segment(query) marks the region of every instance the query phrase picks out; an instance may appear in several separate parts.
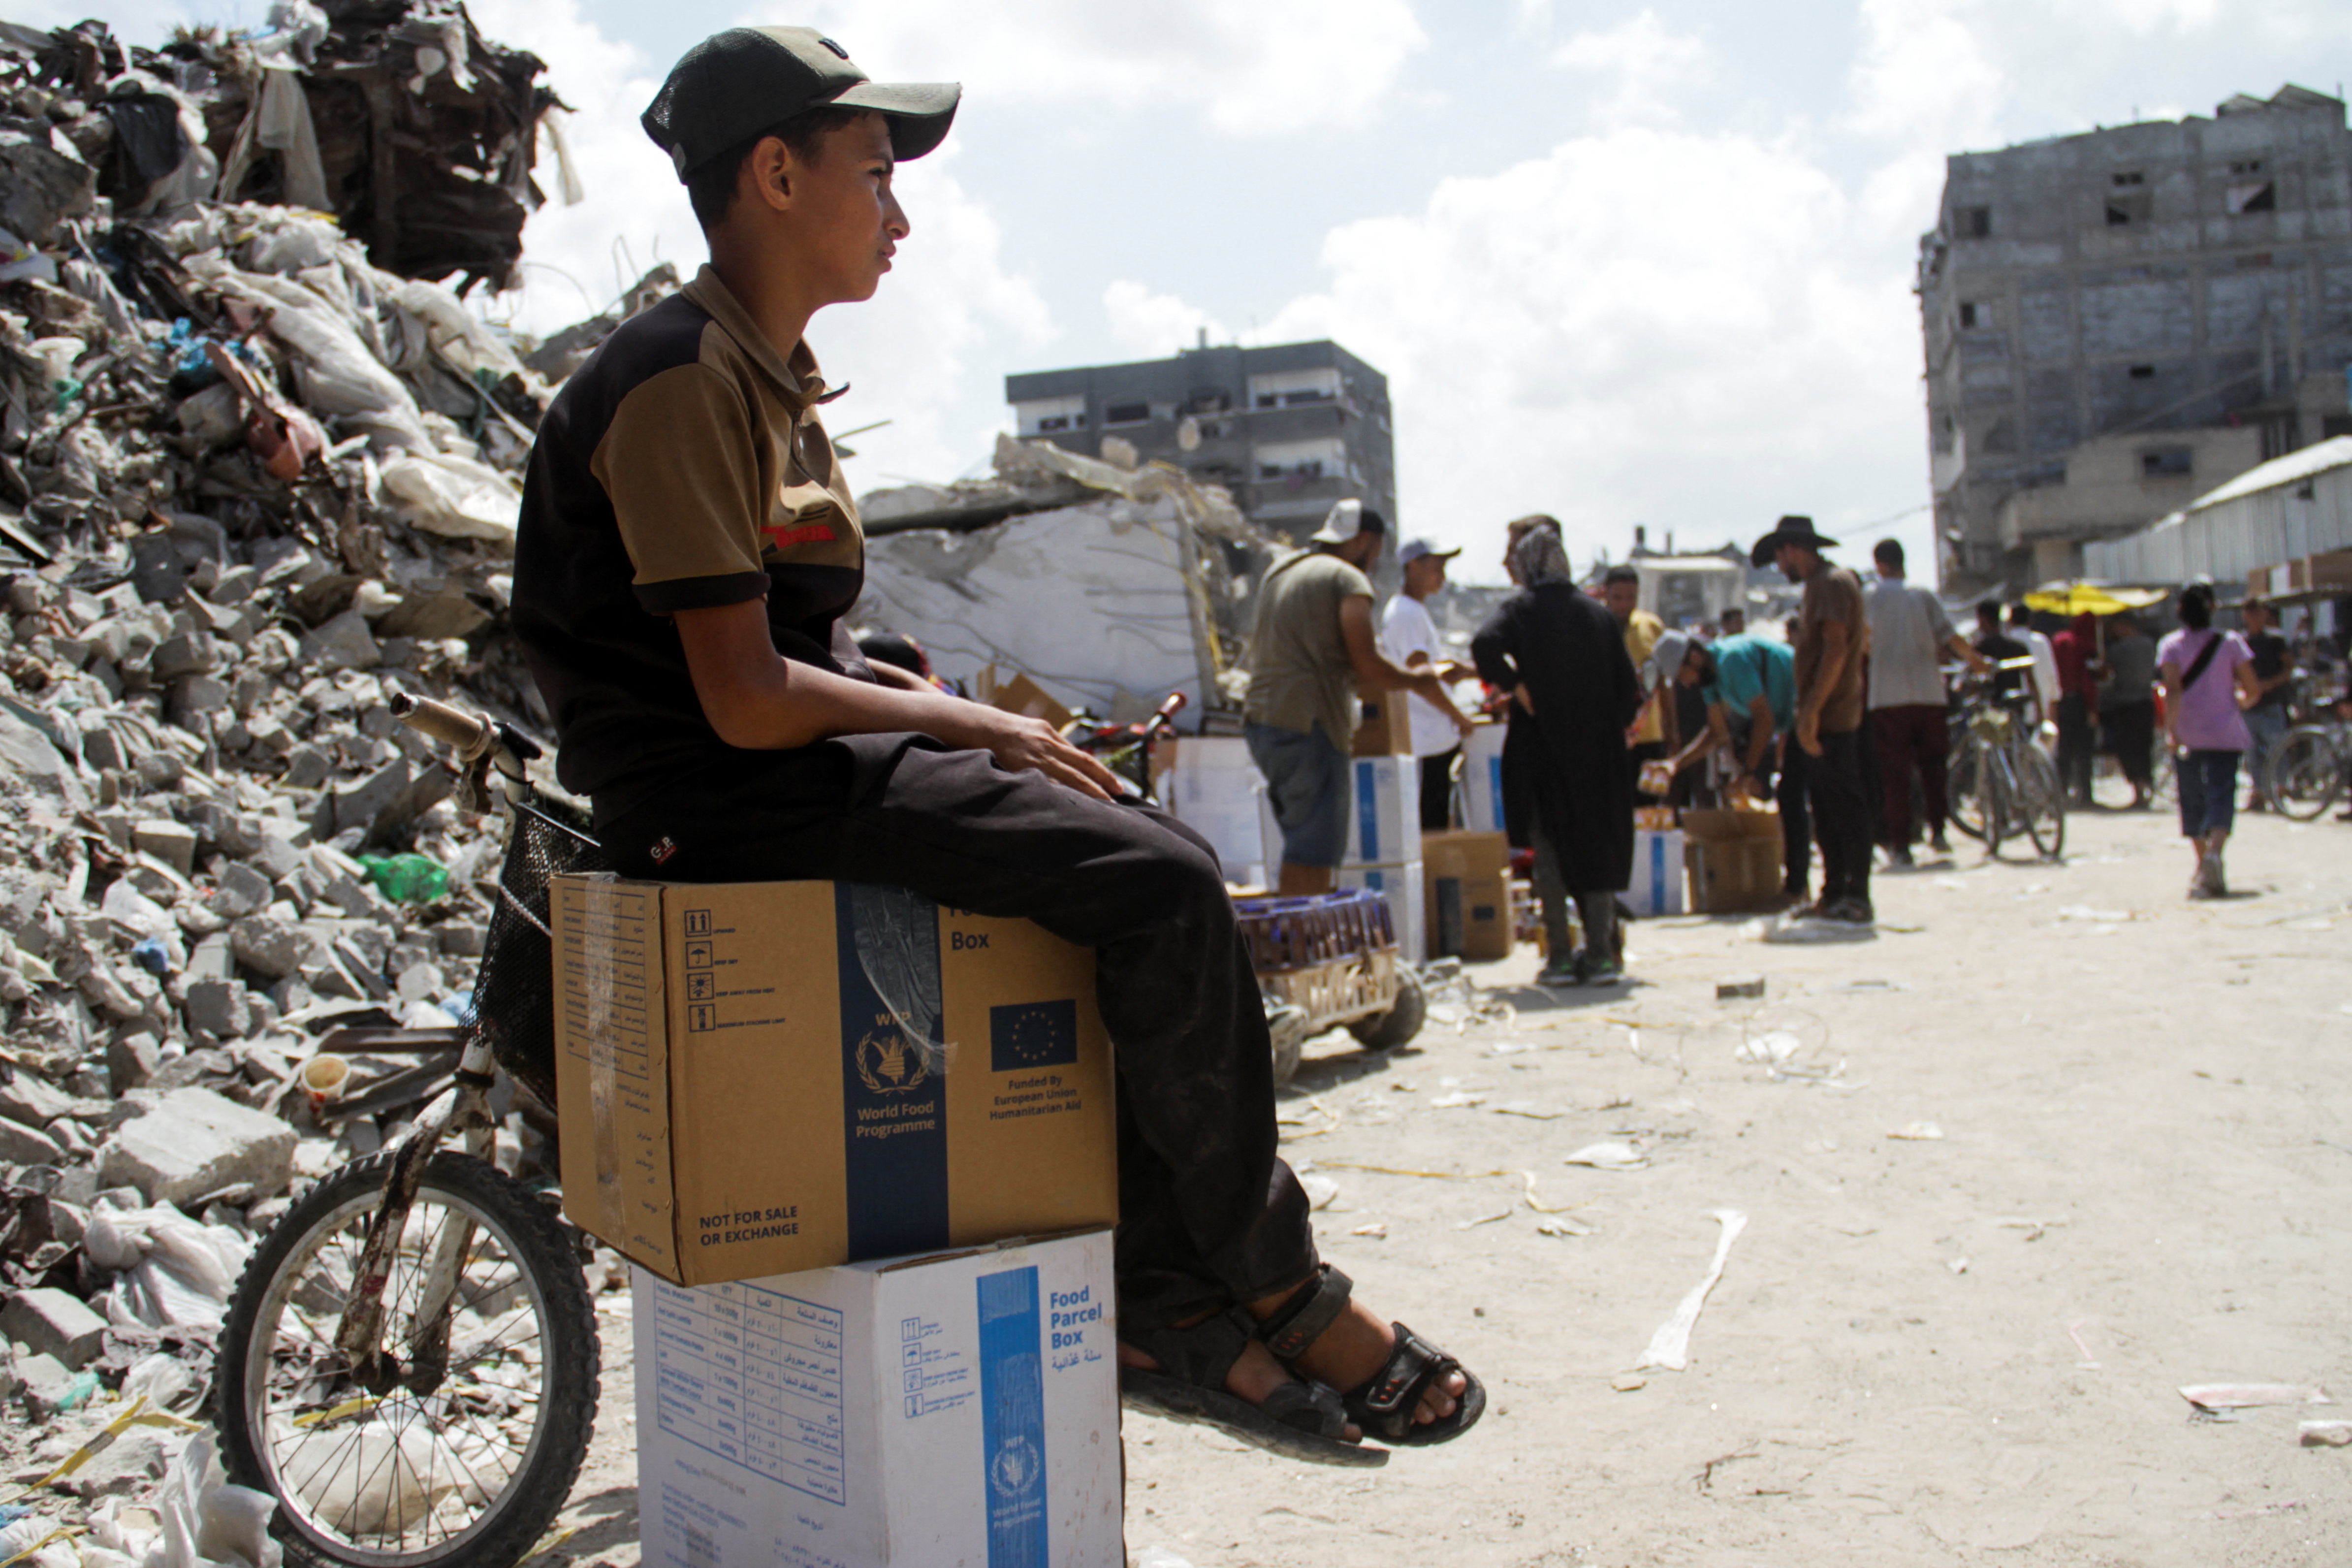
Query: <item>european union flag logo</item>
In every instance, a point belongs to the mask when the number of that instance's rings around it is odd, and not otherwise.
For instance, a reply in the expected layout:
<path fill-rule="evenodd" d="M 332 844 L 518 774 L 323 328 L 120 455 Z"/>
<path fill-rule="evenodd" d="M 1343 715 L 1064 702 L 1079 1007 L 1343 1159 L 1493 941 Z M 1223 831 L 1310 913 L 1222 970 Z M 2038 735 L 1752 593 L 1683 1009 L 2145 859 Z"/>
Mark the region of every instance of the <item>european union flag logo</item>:
<path fill-rule="evenodd" d="M 1077 1058 L 1077 1015 L 1075 998 L 991 1007 L 991 1070 L 1001 1073 L 1076 1064 Z"/>

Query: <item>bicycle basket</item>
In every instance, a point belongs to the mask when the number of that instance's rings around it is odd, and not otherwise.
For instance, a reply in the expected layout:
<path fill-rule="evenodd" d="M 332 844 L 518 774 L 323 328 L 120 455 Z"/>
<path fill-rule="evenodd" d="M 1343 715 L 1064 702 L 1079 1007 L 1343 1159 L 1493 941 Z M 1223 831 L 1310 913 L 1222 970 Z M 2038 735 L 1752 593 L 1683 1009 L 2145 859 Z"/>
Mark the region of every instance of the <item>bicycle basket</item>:
<path fill-rule="evenodd" d="M 1985 709 L 1971 716 L 1970 726 L 1976 734 L 1989 743 L 1998 744 L 2008 741 L 2012 728 L 2012 715 L 2006 710 L 1999 709 Z"/>
<path fill-rule="evenodd" d="M 550 881 L 556 875 L 612 869 L 583 816 L 554 802 L 535 795 L 515 806 L 512 830 L 473 992 L 474 1029 L 509 1076 L 551 1110 L 556 1103 L 556 1042 L 553 1018 L 552 950 L 549 924 Z"/>

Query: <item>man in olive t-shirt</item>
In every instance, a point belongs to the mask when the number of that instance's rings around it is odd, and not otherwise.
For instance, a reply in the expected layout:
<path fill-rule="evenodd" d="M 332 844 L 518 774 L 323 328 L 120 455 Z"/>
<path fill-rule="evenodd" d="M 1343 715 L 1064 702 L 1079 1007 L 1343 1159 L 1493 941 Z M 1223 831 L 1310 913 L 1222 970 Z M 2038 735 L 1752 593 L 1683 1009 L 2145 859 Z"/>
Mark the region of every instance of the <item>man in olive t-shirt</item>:
<path fill-rule="evenodd" d="M 1276 560 L 1262 581 L 1251 656 L 1252 676 L 1244 710 L 1248 747 L 1267 784 L 1268 797 L 1285 842 L 1277 889 L 1286 897 L 1328 891 L 1345 854 L 1349 758 L 1360 707 L 1357 689 L 1409 689 L 1444 704 L 1444 684 L 1435 667 L 1409 669 L 1388 658 L 1377 645 L 1372 618 L 1372 586 L 1365 573 L 1383 549 L 1386 526 L 1381 515 L 1353 500 L 1336 504 L 1307 549 Z M 1465 733 L 1471 721 L 1456 717 Z"/>
<path fill-rule="evenodd" d="M 1874 918 L 1868 889 L 1874 838 L 1864 752 L 1864 668 L 1869 644 L 1865 601 L 1855 574 L 1825 562 L 1820 552 L 1837 542 L 1818 533 L 1809 517 L 1787 516 L 1755 545 L 1750 560 L 1757 567 L 1775 563 L 1790 581 L 1804 584 L 1794 647 L 1799 703 L 1794 740 L 1804 753 L 1816 837 L 1823 860 L 1823 896 L 1805 914 L 1855 923 L 1869 923 Z"/>

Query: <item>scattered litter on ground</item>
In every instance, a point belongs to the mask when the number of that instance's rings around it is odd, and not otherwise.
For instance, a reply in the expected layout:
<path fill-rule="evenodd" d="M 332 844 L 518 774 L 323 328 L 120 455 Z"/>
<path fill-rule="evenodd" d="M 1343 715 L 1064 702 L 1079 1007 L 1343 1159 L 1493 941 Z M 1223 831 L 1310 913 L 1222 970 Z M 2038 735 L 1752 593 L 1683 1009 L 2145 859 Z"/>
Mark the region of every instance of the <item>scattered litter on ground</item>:
<path fill-rule="evenodd" d="M 1732 1245 L 1748 1223 L 1746 1213 L 1729 1209 L 1715 1211 L 1713 1215 L 1722 1228 L 1707 1274 L 1685 1298 L 1654 1336 L 1642 1358 L 1636 1363 L 1636 1369 L 1658 1368 L 1679 1371 L 1687 1368 L 1691 1335 L 1706 1297 L 1722 1276 Z"/>
<path fill-rule="evenodd" d="M 1320 1210 L 1328 1207 L 1338 1197 L 1340 1190 L 1338 1183 L 1326 1176 L 1312 1173 L 1300 1173 L 1297 1179 L 1309 1202 L 1310 1209 Z"/>
<path fill-rule="evenodd" d="M 1940 1141 L 1946 1136 L 1937 1123 L 1927 1121 L 1913 1121 L 1889 1131 L 1885 1136 L 1891 1140 L 1917 1141 Z"/>
<path fill-rule="evenodd" d="M 1429 1101 L 1430 1108 L 1437 1110 L 1472 1108 L 1485 1103 L 1486 1095 L 1465 1091 L 1454 1091 L 1435 1098 Z"/>
<path fill-rule="evenodd" d="M 1377 1239 L 1384 1239 L 1389 1235 L 1388 1222 L 1381 1221 L 1360 1226 L 1352 1228 L 1349 1234 L 1355 1236 Z"/>
<path fill-rule="evenodd" d="M 1616 1392 L 1631 1392 L 1637 1391 L 1646 1386 L 1647 1379 L 1635 1373 L 1620 1373 L 1612 1377 L 1611 1385 Z"/>
<path fill-rule="evenodd" d="M 1464 1231 L 1507 1219 L 1513 1211 L 1507 1208 L 1481 1215 L 1458 1223 L 1454 1228 L 1458 1231 Z"/>
<path fill-rule="evenodd" d="M 2205 1410 L 2216 1410 L 2307 1404 L 2334 1404 L 2334 1400 L 2320 1386 L 2283 1384 L 2210 1384 L 2183 1386 L 2177 1391 L 2191 1405 Z"/>
<path fill-rule="evenodd" d="M 1541 1121 L 1558 1120 L 1569 1114 L 1564 1108 L 1552 1104 L 1526 1100 L 1512 1100 L 1493 1107 L 1495 1113 Z"/>
<path fill-rule="evenodd" d="M 1631 1143 L 1612 1141 L 1588 1145 L 1564 1157 L 1563 1163 L 1612 1171 L 1627 1171 L 1646 1168 L 1650 1163 L 1647 1156 Z"/>
<path fill-rule="evenodd" d="M 2302 1421 L 2298 1426 L 2298 1440 L 2302 1447 L 2352 1447 L 2352 1421 L 2331 1419 Z"/>
<path fill-rule="evenodd" d="M 2140 918 L 2137 911 L 2100 910 L 2082 905 L 2069 905 L 2057 911 L 2060 921 L 2097 922 L 2111 924 L 2124 923 Z"/>
<path fill-rule="evenodd" d="M 1748 939 L 1777 944 L 1832 944 L 1864 942 L 1874 939 L 1881 928 L 1874 922 L 1856 922 L 1802 917 L 1792 913 L 1750 921 L 1742 927 L 1742 935 Z"/>
<path fill-rule="evenodd" d="M 1578 1222 L 1556 1216 L 1550 1216 L 1537 1221 L 1536 1229 L 1541 1235 L 1561 1237 L 1573 1237 L 1592 1234 L 1591 1228 Z"/>
<path fill-rule="evenodd" d="M 1729 1000 L 1748 998 L 1761 998 L 1766 993 L 1767 979 L 1761 975 L 1744 975 L 1717 982 L 1716 994 L 1717 1000 Z"/>
<path fill-rule="evenodd" d="M 2089 1370 L 2100 1369 L 2102 1364 L 2095 1356 L 2083 1338 L 2080 1331 L 2089 1322 L 2087 1319 L 2070 1325 L 2067 1331 L 2083 1358 L 2077 1364 L 2080 1368 Z"/>

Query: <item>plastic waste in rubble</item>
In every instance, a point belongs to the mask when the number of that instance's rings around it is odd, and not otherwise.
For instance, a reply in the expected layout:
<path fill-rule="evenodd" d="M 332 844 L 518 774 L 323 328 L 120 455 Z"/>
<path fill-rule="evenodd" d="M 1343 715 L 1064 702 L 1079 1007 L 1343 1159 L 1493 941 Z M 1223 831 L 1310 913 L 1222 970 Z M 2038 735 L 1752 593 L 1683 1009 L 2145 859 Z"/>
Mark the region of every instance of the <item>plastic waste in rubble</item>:
<path fill-rule="evenodd" d="M 446 1499 L 478 1505 L 506 1481 L 520 1455 L 494 1447 L 477 1434 L 437 1426 L 431 1412 L 406 1405 L 380 1405 L 351 1420 L 298 1429 L 281 1416 L 269 1418 L 270 1443 L 279 1477 L 320 1522 L 346 1536 L 395 1534 L 418 1524 Z"/>
<path fill-rule="evenodd" d="M 448 896 L 451 880 L 446 868 L 429 857 L 412 852 L 388 856 L 358 856 L 358 862 L 367 872 L 371 882 L 386 899 L 397 903 L 427 903 Z"/>
<path fill-rule="evenodd" d="M 201 1432 L 192 1436 L 166 1476 L 152 1505 L 162 1522 L 161 1539 L 145 1552 L 140 1568 L 282 1568 L 282 1547 L 268 1534 L 268 1523 L 277 1503 L 268 1494 L 226 1482 L 211 1434 Z"/>
<path fill-rule="evenodd" d="M 110 1319 L 150 1328 L 220 1326 L 230 1296 L 252 1247 L 237 1230 L 194 1220 L 168 1203 L 127 1211 L 101 1205 L 93 1211 L 82 1246 L 91 1264 L 117 1277 L 100 1298 Z"/>

